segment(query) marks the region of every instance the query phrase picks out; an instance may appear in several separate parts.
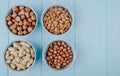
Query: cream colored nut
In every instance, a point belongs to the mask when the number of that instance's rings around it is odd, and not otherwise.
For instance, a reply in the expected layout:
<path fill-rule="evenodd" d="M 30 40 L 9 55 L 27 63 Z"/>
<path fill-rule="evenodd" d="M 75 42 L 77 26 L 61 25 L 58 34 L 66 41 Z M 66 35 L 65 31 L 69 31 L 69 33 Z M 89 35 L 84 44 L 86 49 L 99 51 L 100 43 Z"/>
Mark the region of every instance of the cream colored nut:
<path fill-rule="evenodd" d="M 12 47 L 8 47 L 8 50 L 10 51 L 14 51 L 16 50 Z"/>
<path fill-rule="evenodd" d="M 17 48 L 21 45 L 17 42 L 14 42 L 13 45 L 13 47 Z"/>
<path fill-rule="evenodd" d="M 26 65 L 26 67 L 31 67 L 29 66 L 33 63 L 33 59 L 31 59 Z"/>
<path fill-rule="evenodd" d="M 16 68 L 25 69 L 25 66 L 21 64 L 17 64 L 16 66 L 18 67 Z"/>
<path fill-rule="evenodd" d="M 12 61 L 9 59 L 7 59 L 6 62 L 8 64 Z"/>
<path fill-rule="evenodd" d="M 17 68 L 16 67 L 14 64 L 10 63 L 11 68 L 13 69 Z"/>
<path fill-rule="evenodd" d="M 17 67 L 18 72 L 20 70 L 22 69 Z"/>
<path fill-rule="evenodd" d="M 18 64 L 14 58 L 11 63 L 15 64 L 16 66 Z"/>
<path fill-rule="evenodd" d="M 11 60 L 15 58 L 13 57 L 15 56 L 11 55 L 7 58 Z"/>
<path fill-rule="evenodd" d="M 18 63 L 17 67 L 22 69 L 23 70 L 26 68 L 25 65 L 19 64 Z"/>
<path fill-rule="evenodd" d="M 24 48 L 26 52 L 29 53 L 30 51 L 30 49 L 25 46 L 22 46 L 23 50 Z"/>
<path fill-rule="evenodd" d="M 26 63 L 30 61 L 30 58 L 29 57 L 25 57 L 22 62 L 26 64 Z"/>
<path fill-rule="evenodd" d="M 31 55 L 28 53 L 26 53 L 26 56 L 24 56 L 30 58 Z"/>
<path fill-rule="evenodd" d="M 31 51 L 30 50 L 32 58 L 36 57 L 35 56 L 34 51 L 32 48 Z"/>
<path fill-rule="evenodd" d="M 18 51 L 14 51 L 16 52 L 13 52 L 14 57 L 17 57 L 18 55 Z"/>
<path fill-rule="evenodd" d="M 20 49 L 19 52 L 19 57 L 22 57 L 23 55 L 23 53 L 24 49 Z"/>
<path fill-rule="evenodd" d="M 30 44 L 29 44 L 25 42 L 20 42 L 21 45 L 26 47 L 29 48 L 30 48 Z"/>
<path fill-rule="evenodd" d="M 15 60 L 18 64 L 20 62 L 20 58 L 19 57 L 15 57 Z"/>

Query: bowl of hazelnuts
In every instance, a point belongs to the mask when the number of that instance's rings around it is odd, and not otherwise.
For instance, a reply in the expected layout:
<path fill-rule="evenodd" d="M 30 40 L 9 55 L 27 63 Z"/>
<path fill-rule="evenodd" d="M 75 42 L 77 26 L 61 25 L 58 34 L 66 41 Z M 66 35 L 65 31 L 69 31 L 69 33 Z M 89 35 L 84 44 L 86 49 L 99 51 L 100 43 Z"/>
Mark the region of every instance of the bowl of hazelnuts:
<path fill-rule="evenodd" d="M 75 60 L 75 55 L 76 57 L 75 52 L 75 51 L 71 46 L 71 45 L 64 41 L 60 40 L 55 40 L 57 41 L 54 41 L 50 43 L 44 48 L 43 53 L 43 61 L 47 68 L 48 66 L 50 69 L 59 70 L 64 70 L 68 68 L 73 64 Z"/>
<path fill-rule="evenodd" d="M 46 30 L 50 33 L 56 35 L 60 35 L 65 33 L 69 30 L 73 23 L 73 17 L 71 12 L 70 9 L 67 8 L 60 5 L 53 5 L 55 6 L 51 6 L 45 9 L 42 14 L 41 18 L 41 22 L 45 30 Z"/>
<path fill-rule="evenodd" d="M 38 22 L 37 17 L 37 15 L 33 9 L 31 7 L 23 5 L 17 5 L 19 6 L 15 6 L 10 9 L 5 19 L 6 21 L 7 28 L 11 31 L 9 32 L 11 32 L 15 35 L 22 36 L 28 35 L 28 34 L 32 33 L 35 29 L 37 25 L 37 20 Z"/>

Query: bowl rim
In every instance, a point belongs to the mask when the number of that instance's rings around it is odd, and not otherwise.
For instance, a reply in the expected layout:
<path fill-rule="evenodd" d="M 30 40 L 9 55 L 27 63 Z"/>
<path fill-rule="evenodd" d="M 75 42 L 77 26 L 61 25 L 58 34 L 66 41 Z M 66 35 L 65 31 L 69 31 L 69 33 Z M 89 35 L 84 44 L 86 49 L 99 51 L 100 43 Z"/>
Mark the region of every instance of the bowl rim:
<path fill-rule="evenodd" d="M 14 40 L 16 41 L 11 41 L 6 47 L 6 49 L 5 47 L 3 54 L 4 52 L 3 56 L 4 54 L 3 58 L 5 59 L 3 59 L 5 64 L 9 70 L 20 72 L 26 71 L 31 69 L 35 63 L 36 61 L 36 50 L 33 44 L 30 42 L 26 40 Z M 26 68 L 28 69 L 20 70 L 16 70 L 11 68 L 9 64 L 6 63 L 6 60 L 5 55 L 8 48 L 9 47 L 15 42 L 25 42 L 29 44 L 32 48 L 34 52 L 35 56 L 34 60 L 30 67 Z"/>
<path fill-rule="evenodd" d="M 49 70 L 59 71 L 63 71 L 68 69 L 74 64 L 76 57 L 76 52 L 72 45 L 66 41 L 62 40 L 56 40 L 52 41 L 46 44 L 42 52 L 42 60 L 44 64 L 48 69 L 49 67 Z M 50 44 L 55 43 L 53 42 L 57 42 L 58 41 L 62 41 L 66 43 L 67 43 L 67 45 L 71 47 L 72 50 L 71 50 L 73 54 L 73 58 L 71 62 L 66 66 L 64 68 L 58 69 L 53 68 L 47 63 L 46 58 L 45 60 L 47 50 Z"/>
<path fill-rule="evenodd" d="M 42 10 L 41 18 L 41 22 L 43 29 L 49 33 L 50 34 L 58 36 L 59 35 L 63 35 L 69 31 L 70 31 L 70 30 L 74 23 L 74 15 L 70 8 L 67 6 L 60 4 L 53 4 L 51 5 L 50 5 L 44 8 L 43 12 Z M 67 10 L 69 13 L 72 19 L 72 21 L 71 25 L 67 31 L 62 34 L 54 34 L 50 32 L 46 29 L 44 25 L 43 20 L 45 14 L 49 9 L 50 8 L 52 7 L 62 7 L 66 9 L 67 9 Z"/>
<path fill-rule="evenodd" d="M 27 36 L 33 33 L 35 30 L 38 24 L 38 18 L 37 14 L 34 9 L 35 8 L 33 8 L 29 5 L 21 4 L 19 5 L 15 5 L 8 9 L 8 11 L 5 17 L 5 21 L 6 27 L 13 35 L 20 37 Z M 30 8 L 34 13 L 36 17 L 36 23 L 34 29 L 29 33 L 25 35 L 19 35 L 12 33 L 12 32 L 8 26 L 6 18 L 7 18 L 7 17 L 11 12 L 13 7 L 15 7 L 16 6 L 22 6 Z"/>

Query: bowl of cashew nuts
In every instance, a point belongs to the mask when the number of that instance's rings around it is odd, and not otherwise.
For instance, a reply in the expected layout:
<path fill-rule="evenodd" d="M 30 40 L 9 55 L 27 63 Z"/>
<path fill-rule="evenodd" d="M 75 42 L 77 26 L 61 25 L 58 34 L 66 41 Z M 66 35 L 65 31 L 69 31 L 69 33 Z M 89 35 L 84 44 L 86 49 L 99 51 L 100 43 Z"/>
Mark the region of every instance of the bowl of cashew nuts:
<path fill-rule="evenodd" d="M 27 41 L 15 41 L 11 43 L 10 43 L 5 50 L 4 57 L 5 62 L 9 69 L 11 69 L 15 71 L 22 71 L 27 70 L 31 68 L 35 62 L 36 58 L 36 54 L 35 49 L 33 45 Z"/>

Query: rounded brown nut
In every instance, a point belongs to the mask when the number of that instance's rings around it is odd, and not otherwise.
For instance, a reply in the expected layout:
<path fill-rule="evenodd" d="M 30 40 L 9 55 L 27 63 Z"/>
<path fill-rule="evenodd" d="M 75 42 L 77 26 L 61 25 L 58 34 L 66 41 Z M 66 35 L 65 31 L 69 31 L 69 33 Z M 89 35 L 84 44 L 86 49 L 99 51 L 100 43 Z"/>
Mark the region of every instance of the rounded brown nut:
<path fill-rule="evenodd" d="M 21 21 L 21 20 L 19 16 L 18 16 L 14 19 L 18 22 Z"/>
<path fill-rule="evenodd" d="M 18 13 L 13 12 L 12 17 L 12 18 L 16 18 L 17 14 Z"/>
<path fill-rule="evenodd" d="M 28 34 L 28 32 L 29 31 L 25 30 L 23 32 L 24 35 Z"/>
<path fill-rule="evenodd" d="M 25 25 L 23 25 L 23 30 L 26 30 L 27 28 L 27 26 Z"/>
<path fill-rule="evenodd" d="M 16 29 L 17 26 L 14 24 L 10 26 L 11 31 L 12 29 Z"/>
<path fill-rule="evenodd" d="M 31 10 L 30 8 L 26 7 L 25 6 L 25 11 L 28 12 L 32 11 Z"/>
<path fill-rule="evenodd" d="M 36 16 L 34 15 L 32 15 L 31 18 L 33 21 L 36 20 Z"/>
<path fill-rule="evenodd" d="M 6 20 L 9 21 L 11 20 L 11 17 L 9 16 L 7 16 Z"/>
<path fill-rule="evenodd" d="M 15 29 L 14 29 L 11 31 L 15 34 L 17 34 L 17 30 Z"/>
<path fill-rule="evenodd" d="M 35 15 L 33 11 L 31 11 L 30 13 L 30 17 L 31 16 Z"/>
<path fill-rule="evenodd" d="M 26 19 L 27 18 L 31 17 L 30 16 L 28 12 L 25 12 Z"/>
<path fill-rule="evenodd" d="M 28 32 L 30 32 L 34 29 L 32 27 L 28 27 Z"/>
<path fill-rule="evenodd" d="M 32 25 L 34 25 L 35 27 L 36 23 L 35 21 L 34 21 L 32 21 Z"/>
<path fill-rule="evenodd" d="M 8 26 L 10 26 L 14 23 L 12 21 L 8 21 Z"/>
<path fill-rule="evenodd" d="M 18 31 L 17 35 L 18 34 L 19 35 L 23 35 L 23 32 L 22 31 Z"/>
<path fill-rule="evenodd" d="M 19 26 L 23 26 L 23 22 L 21 20 L 19 23 Z"/>
<path fill-rule="evenodd" d="M 19 10 L 20 9 L 16 6 L 12 8 L 13 13 L 14 12 L 18 12 Z"/>
<path fill-rule="evenodd" d="M 24 9 L 24 6 L 19 6 L 19 9 L 22 10 Z"/>
<path fill-rule="evenodd" d="M 22 27 L 21 26 L 17 26 L 17 30 L 20 31 L 22 30 Z"/>
<path fill-rule="evenodd" d="M 20 17 L 22 21 L 23 20 L 25 19 L 25 15 L 21 15 Z"/>

